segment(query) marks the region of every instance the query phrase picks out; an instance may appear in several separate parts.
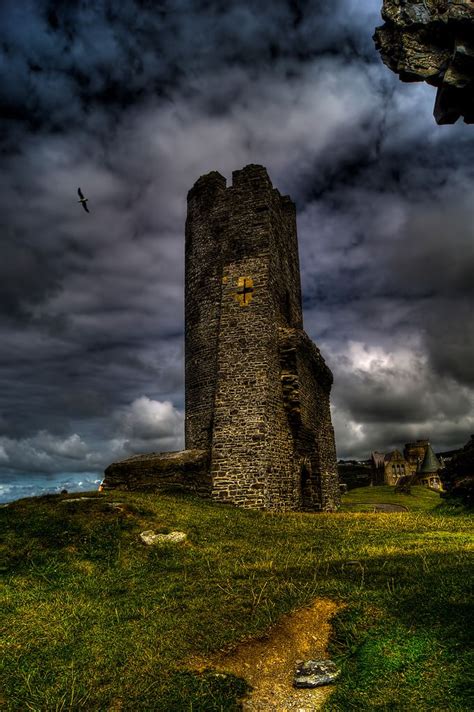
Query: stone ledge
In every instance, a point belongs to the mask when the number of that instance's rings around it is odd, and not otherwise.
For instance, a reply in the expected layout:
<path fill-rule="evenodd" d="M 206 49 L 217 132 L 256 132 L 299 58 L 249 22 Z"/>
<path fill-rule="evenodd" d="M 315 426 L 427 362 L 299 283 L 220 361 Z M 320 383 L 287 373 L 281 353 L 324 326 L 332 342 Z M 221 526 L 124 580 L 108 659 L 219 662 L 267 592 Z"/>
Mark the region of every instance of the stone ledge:
<path fill-rule="evenodd" d="M 185 450 L 183 451 L 137 455 L 109 465 L 105 471 L 105 476 L 102 486 L 104 490 L 115 489 L 137 491 L 157 492 L 169 489 L 178 489 L 195 493 L 201 496 L 210 496 L 211 486 L 211 480 L 209 472 L 209 457 L 207 452 L 202 450 Z"/>

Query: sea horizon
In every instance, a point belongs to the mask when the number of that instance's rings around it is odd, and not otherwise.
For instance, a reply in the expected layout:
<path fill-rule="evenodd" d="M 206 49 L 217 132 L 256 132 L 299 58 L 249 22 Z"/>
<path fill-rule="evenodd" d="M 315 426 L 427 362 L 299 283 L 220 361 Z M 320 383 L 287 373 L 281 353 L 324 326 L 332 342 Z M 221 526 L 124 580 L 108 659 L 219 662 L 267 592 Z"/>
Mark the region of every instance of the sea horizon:
<path fill-rule="evenodd" d="M 103 478 L 100 474 L 95 472 L 87 473 L 82 472 L 77 474 L 65 473 L 60 473 L 52 475 L 32 475 L 18 476 L 10 481 L 5 481 L 0 483 L 0 504 L 6 504 L 27 497 L 41 496 L 47 494 L 58 494 L 65 490 L 69 493 L 97 490 L 99 485 Z"/>

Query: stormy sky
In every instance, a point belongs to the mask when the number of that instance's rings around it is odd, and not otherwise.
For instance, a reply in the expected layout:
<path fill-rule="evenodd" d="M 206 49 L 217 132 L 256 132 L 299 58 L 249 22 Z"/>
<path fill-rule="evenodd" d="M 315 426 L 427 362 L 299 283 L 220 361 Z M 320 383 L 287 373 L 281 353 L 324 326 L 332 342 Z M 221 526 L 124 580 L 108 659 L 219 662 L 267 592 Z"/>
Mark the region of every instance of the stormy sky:
<path fill-rule="evenodd" d="M 184 229 L 187 191 L 201 174 L 217 169 L 230 180 L 232 171 L 252 162 L 266 165 L 273 184 L 297 203 L 305 330 L 316 341 L 336 377 L 332 400 L 338 457 L 367 458 L 372 448 L 386 451 L 409 440 L 428 436 L 438 452 L 463 445 L 474 430 L 474 332 L 472 308 L 474 287 L 474 150 L 472 126 L 436 126 L 432 116 L 434 89 L 422 84 L 403 84 L 382 64 L 371 39 L 380 18 L 381 0 L 275 0 L 271 3 L 207 0 L 82 0 L 73 4 L 43 0 L 2 0 L 0 7 L 0 204 L 0 471 L 4 499 L 51 485 L 75 487 L 99 479 L 106 464 L 134 453 L 178 449 L 183 447 L 184 395 Z M 90 215 L 76 202 L 78 185 L 89 199 Z"/>

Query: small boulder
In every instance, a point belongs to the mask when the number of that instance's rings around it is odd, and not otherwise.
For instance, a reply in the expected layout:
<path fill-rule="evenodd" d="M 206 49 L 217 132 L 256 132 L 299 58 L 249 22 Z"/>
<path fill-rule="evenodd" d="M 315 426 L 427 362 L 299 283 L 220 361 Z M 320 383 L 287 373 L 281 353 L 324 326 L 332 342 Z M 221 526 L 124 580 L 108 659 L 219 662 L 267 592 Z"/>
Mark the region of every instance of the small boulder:
<path fill-rule="evenodd" d="M 151 530 L 148 530 L 141 533 L 140 536 L 141 539 L 145 544 L 150 545 L 170 543 L 179 543 L 184 541 L 187 539 L 187 535 L 184 532 L 174 531 L 167 534 L 158 534 Z"/>
<path fill-rule="evenodd" d="M 297 688 L 313 688 L 333 683 L 338 678 L 340 671 L 332 660 L 310 660 L 308 661 L 297 661 L 293 685 Z"/>

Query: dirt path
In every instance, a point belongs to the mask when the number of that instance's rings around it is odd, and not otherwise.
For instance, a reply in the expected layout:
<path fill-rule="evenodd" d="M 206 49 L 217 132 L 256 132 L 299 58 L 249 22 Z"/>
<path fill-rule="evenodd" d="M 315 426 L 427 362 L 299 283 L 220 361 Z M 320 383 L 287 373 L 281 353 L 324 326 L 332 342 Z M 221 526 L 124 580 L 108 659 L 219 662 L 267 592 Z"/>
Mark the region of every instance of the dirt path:
<path fill-rule="evenodd" d="M 407 507 L 403 505 L 395 504 L 387 504 L 380 503 L 374 506 L 374 510 L 377 512 L 394 512 L 409 511 Z"/>
<path fill-rule="evenodd" d="M 252 686 L 253 690 L 243 702 L 243 712 L 313 712 L 320 709 L 322 704 L 334 689 L 333 685 L 312 689 L 295 689 L 292 684 L 296 660 L 323 659 L 328 657 L 326 649 L 330 631 L 330 619 L 342 607 L 329 599 L 316 599 L 310 606 L 293 612 L 285 616 L 263 637 L 247 641 L 228 653 L 221 653 L 207 659 L 193 659 L 190 663 L 191 668 L 201 671 L 209 667 L 220 672 L 227 672 L 243 678 Z"/>
<path fill-rule="evenodd" d="M 347 503 L 346 506 L 353 507 L 357 507 L 361 505 L 368 506 L 372 506 L 374 512 L 400 512 L 409 511 L 408 507 L 403 505 L 388 503 L 381 503 L 375 504 L 368 502 L 358 502 L 356 503 Z"/>

